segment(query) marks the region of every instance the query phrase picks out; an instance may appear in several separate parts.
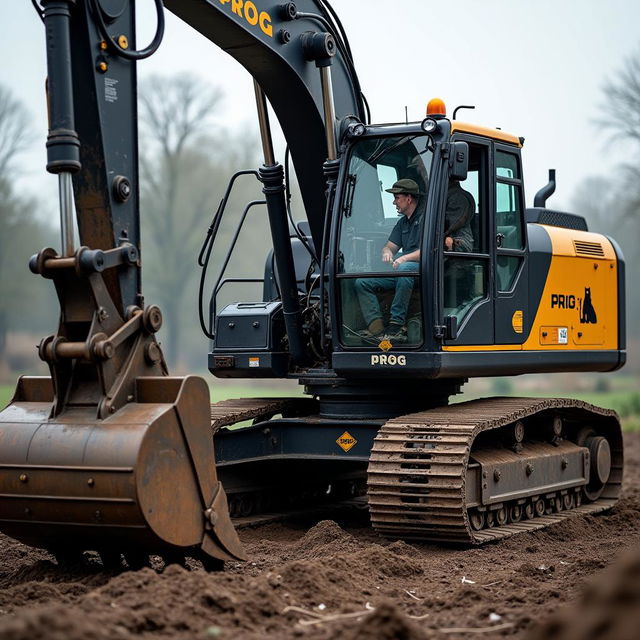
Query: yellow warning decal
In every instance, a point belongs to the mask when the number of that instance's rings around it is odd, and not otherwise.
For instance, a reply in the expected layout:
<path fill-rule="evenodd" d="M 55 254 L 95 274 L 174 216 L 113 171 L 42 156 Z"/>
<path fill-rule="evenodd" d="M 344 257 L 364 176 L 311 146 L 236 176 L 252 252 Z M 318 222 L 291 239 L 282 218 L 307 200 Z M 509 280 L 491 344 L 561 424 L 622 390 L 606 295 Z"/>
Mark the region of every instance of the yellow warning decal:
<path fill-rule="evenodd" d="M 512 317 L 512 325 L 514 332 L 519 333 L 519 334 L 523 333 L 523 310 L 516 310 Z"/>
<path fill-rule="evenodd" d="M 389 351 L 392 347 L 393 346 L 391 342 L 387 339 L 383 339 L 379 344 L 378 347 L 385 352 Z"/>
<path fill-rule="evenodd" d="M 335 441 L 345 452 L 348 452 L 358 441 L 346 431 Z"/>

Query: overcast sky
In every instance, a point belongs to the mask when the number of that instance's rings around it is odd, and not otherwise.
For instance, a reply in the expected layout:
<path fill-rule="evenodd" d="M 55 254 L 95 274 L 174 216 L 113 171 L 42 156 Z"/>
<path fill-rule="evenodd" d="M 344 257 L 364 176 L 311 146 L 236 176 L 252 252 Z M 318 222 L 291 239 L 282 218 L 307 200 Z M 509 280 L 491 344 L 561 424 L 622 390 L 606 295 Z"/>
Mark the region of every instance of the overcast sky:
<path fill-rule="evenodd" d="M 427 101 L 437 95 L 445 100 L 450 114 L 458 104 L 475 104 L 477 110 L 465 113 L 464 120 L 500 128 L 526 138 L 523 152 L 528 206 L 537 189 L 547 182 L 547 168 L 557 168 L 558 189 L 549 206 L 566 207 L 576 186 L 586 175 L 610 175 L 625 158 L 625 149 L 618 143 L 611 143 L 606 132 L 599 132 L 595 121 L 606 114 L 601 87 L 622 65 L 625 58 L 640 50 L 640 2 L 633 0 L 462 0 L 451 2 L 422 0 L 332 0 L 350 40 L 362 87 L 371 107 L 373 122 L 403 121 L 406 104 L 410 119 L 422 119 Z M 0 23 L 4 27 L 0 45 L 0 83 L 9 86 L 32 114 L 36 133 L 33 151 L 23 157 L 24 176 L 19 185 L 45 196 L 50 205 L 49 215 L 57 215 L 56 180 L 45 173 L 46 120 L 44 95 L 45 59 L 43 28 L 29 0 L 0 0 Z M 231 129 L 257 128 L 251 78 L 237 63 L 204 38 L 167 12 L 167 32 L 160 52 L 139 64 L 139 78 L 151 73 L 192 72 L 224 89 L 226 97 L 218 122 Z M 146 45 L 154 31 L 153 0 L 137 0 L 140 11 L 139 44 Z"/>

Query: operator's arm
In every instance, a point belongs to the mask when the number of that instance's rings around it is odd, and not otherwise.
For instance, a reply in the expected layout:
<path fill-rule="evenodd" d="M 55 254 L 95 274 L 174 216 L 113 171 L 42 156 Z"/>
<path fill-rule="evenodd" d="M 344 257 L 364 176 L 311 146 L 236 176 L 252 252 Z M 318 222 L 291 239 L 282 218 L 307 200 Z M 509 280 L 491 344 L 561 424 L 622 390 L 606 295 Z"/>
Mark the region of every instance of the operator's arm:
<path fill-rule="evenodd" d="M 393 256 L 400 250 L 400 246 L 389 240 L 384 246 L 382 250 L 382 262 L 386 263 L 393 262 Z"/>
<path fill-rule="evenodd" d="M 420 250 L 418 249 L 411 252 L 403 255 L 393 260 L 393 268 L 397 269 L 400 264 L 407 262 L 419 262 L 420 258 Z"/>
<path fill-rule="evenodd" d="M 444 245 L 447 251 L 471 251 L 473 247 L 473 239 L 469 225 L 472 216 L 475 211 L 475 202 L 471 194 L 460 189 L 450 189 L 448 193 L 445 216 L 446 226 Z"/>

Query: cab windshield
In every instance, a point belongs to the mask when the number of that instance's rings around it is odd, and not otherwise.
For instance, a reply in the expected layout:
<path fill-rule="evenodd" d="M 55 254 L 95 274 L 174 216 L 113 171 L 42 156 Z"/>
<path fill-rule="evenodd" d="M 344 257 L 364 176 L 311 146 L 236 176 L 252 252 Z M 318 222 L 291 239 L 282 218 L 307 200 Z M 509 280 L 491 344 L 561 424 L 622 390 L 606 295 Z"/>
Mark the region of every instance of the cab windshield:
<path fill-rule="evenodd" d="M 422 324 L 420 294 L 419 259 L 425 221 L 427 194 L 432 157 L 428 137 L 423 135 L 362 139 L 353 146 L 343 190 L 337 271 L 342 312 L 341 335 L 343 344 L 351 346 L 372 346 L 388 338 L 393 344 L 415 346 L 422 343 Z"/>

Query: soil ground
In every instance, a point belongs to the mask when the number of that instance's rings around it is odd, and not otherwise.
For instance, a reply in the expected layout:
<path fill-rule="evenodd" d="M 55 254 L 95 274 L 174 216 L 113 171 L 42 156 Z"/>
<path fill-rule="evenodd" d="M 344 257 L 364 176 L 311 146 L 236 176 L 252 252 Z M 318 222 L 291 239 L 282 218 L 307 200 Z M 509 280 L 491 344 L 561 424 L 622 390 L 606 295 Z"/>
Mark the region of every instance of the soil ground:
<path fill-rule="evenodd" d="M 528 533 L 476 549 L 390 542 L 377 537 L 359 514 L 336 514 L 335 519 L 309 523 L 272 524 L 240 532 L 251 561 L 245 563 L 227 563 L 225 572 L 207 573 L 196 563 L 129 571 L 105 571 L 97 557 L 87 556 L 81 567 L 60 567 L 48 553 L 27 547 L 0 534 L 0 640 L 90 640 L 140 638 L 184 639 L 239 638 L 250 640 L 281 638 L 369 640 L 394 639 L 523 638 L 532 633 L 541 638 L 558 637 L 563 624 L 552 622 L 566 603 L 575 603 L 589 582 L 601 585 L 620 555 L 640 547 L 640 432 L 626 433 L 626 468 L 622 496 L 616 508 L 605 514 L 575 518 L 543 531 Z M 634 603 L 625 628 L 635 631 L 640 625 L 638 562 L 624 574 L 636 581 L 619 598 Z M 592 585 L 587 592 L 587 607 L 596 600 Z M 623 638 L 617 632 L 596 637 Z M 608 611 L 612 612 L 612 603 L 609 589 Z M 561 637 L 587 638 L 586 634 Z"/>

